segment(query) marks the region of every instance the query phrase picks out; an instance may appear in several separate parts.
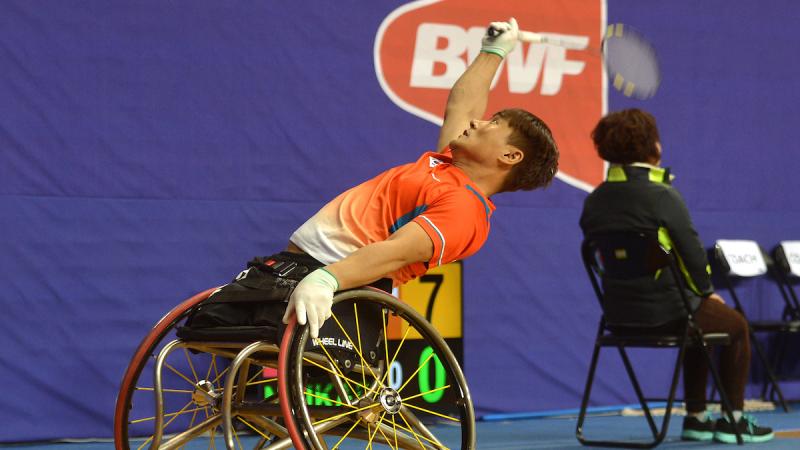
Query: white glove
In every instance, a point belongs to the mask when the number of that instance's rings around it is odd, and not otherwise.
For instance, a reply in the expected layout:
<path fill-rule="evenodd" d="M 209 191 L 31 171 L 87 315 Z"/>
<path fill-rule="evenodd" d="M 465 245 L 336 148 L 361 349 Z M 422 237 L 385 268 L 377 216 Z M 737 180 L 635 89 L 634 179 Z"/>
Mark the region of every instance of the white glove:
<path fill-rule="evenodd" d="M 303 326 L 308 318 L 311 338 L 317 338 L 319 330 L 326 319 L 331 316 L 332 299 L 338 288 L 338 281 L 332 274 L 324 269 L 320 268 L 312 272 L 300 281 L 292 293 L 282 322 L 287 324 L 293 310 L 297 314 L 297 323 Z"/>
<path fill-rule="evenodd" d="M 518 37 L 519 29 L 516 21 L 513 17 L 507 22 L 491 22 L 486 33 L 482 39 L 482 44 L 481 51 L 495 54 L 503 58 L 514 49 L 518 42 Z"/>

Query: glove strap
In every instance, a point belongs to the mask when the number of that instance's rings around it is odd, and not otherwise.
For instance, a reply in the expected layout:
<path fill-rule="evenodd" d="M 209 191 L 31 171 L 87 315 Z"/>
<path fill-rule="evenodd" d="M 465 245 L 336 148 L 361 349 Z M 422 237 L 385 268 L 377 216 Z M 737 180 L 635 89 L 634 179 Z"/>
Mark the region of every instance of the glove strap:
<path fill-rule="evenodd" d="M 320 272 L 319 275 L 320 281 L 326 282 L 329 286 L 333 288 L 334 292 L 339 290 L 339 283 L 336 277 L 329 271 L 323 267 L 324 268 L 320 268 L 315 272 Z"/>
<path fill-rule="evenodd" d="M 504 59 L 506 55 L 506 52 L 501 49 L 491 47 L 487 48 L 482 48 L 480 52 L 494 54 L 498 56 L 502 59 Z"/>

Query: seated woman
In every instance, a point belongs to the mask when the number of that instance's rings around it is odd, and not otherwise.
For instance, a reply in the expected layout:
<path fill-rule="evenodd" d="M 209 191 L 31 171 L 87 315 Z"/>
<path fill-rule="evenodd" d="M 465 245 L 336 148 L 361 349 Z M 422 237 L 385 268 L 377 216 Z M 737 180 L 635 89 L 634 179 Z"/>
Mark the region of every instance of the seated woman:
<path fill-rule="evenodd" d="M 586 198 L 580 224 L 585 235 L 628 230 L 657 232 L 659 236 L 677 254 L 688 290 L 687 294 L 697 324 L 705 333 L 722 332 L 730 334 L 731 344 L 722 349 L 720 370 L 723 386 L 730 399 L 736 424 L 732 424 L 724 417 L 714 422 L 707 411 L 705 395 L 708 372 L 708 363 L 699 349 L 687 349 L 684 366 L 684 384 L 687 414 L 683 424 L 682 438 L 686 440 L 713 440 L 736 444 L 735 428 L 739 430 L 745 442 L 764 442 L 774 438 L 771 428 L 757 426 L 752 417 L 743 414 L 744 391 L 749 369 L 750 345 L 746 320 L 736 311 L 726 306 L 724 300 L 714 292 L 705 251 L 694 227 L 682 197 L 672 185 L 669 170 L 660 167 L 662 150 L 655 119 L 651 114 L 637 109 L 629 109 L 609 114 L 600 120 L 591 135 L 600 157 L 610 163 L 607 180 Z M 686 312 L 678 292 L 659 289 L 659 283 L 647 282 L 648 286 L 605 286 L 607 297 L 616 299 L 614 303 L 604 305 L 604 312 L 611 323 L 620 325 L 633 324 L 650 326 L 657 331 L 668 332 L 684 322 Z"/>

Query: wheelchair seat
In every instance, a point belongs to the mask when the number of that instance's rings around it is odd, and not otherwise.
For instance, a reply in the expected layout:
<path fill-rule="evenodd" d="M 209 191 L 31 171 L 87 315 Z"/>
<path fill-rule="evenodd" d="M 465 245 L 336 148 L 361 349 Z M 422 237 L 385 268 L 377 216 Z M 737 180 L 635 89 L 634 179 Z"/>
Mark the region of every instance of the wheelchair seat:
<path fill-rule="evenodd" d="M 278 341 L 278 328 L 265 325 L 263 326 L 230 326 L 208 327 L 195 327 L 187 326 L 179 327 L 176 332 L 176 336 L 181 339 L 188 341 L 218 341 L 241 342 L 267 341 L 274 343 Z"/>

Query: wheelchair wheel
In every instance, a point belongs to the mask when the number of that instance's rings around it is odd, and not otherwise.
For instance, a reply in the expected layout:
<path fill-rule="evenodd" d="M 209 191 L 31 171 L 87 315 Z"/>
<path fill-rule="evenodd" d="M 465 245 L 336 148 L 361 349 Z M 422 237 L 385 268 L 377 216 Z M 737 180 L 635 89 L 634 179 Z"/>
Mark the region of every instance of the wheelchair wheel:
<path fill-rule="evenodd" d="M 475 448 L 475 430 L 473 406 L 464 376 L 453 354 L 440 334 L 414 309 L 382 291 L 367 288 L 342 292 L 334 297 L 333 314 L 325 326 L 335 328 L 333 335 L 321 330 L 319 339 L 313 341 L 309 338 L 308 327 L 291 323 L 283 336 L 279 359 L 279 390 L 284 417 L 297 419 L 285 423 L 295 447 L 303 449 L 324 449 L 365 445 L 369 448 L 408 449 Z M 414 352 L 415 367 L 399 367 L 400 354 Z"/>
<path fill-rule="evenodd" d="M 139 345 L 125 373 L 117 399 L 114 424 L 115 449 L 119 450 L 161 448 L 181 448 L 192 439 L 203 440 L 201 445 L 210 448 L 224 448 L 222 415 L 223 387 L 230 362 L 244 345 L 240 343 L 214 343 L 188 342 L 177 339 L 176 333 L 193 307 L 203 301 L 213 292 L 212 288 L 190 298 L 172 310 L 157 323 Z M 267 442 L 269 435 L 260 436 L 243 426 L 233 430 L 237 448 L 260 448 Z M 264 383 L 263 379 L 256 382 L 252 369 L 245 384 Z"/>

